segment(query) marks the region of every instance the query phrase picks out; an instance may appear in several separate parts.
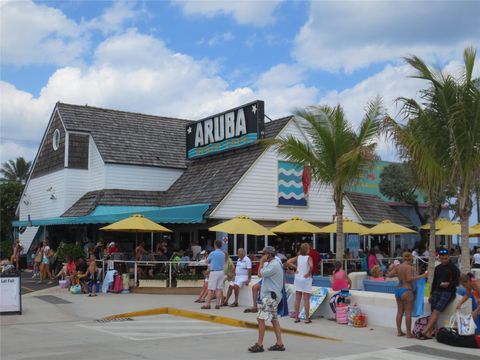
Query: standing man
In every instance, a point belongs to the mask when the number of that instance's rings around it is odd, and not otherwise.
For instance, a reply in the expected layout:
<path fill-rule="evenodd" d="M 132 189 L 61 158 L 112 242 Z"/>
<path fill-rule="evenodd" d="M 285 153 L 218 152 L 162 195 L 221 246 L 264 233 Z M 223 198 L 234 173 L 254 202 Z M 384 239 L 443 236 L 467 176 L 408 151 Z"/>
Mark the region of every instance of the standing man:
<path fill-rule="evenodd" d="M 431 339 L 433 331 L 436 326 L 437 321 L 441 313 L 445 310 L 448 305 L 456 296 L 456 287 L 458 286 L 460 273 L 458 268 L 449 260 L 449 251 L 443 247 L 439 251 L 439 258 L 441 263 L 435 267 L 434 276 L 431 288 L 431 292 L 429 300 L 431 304 L 431 314 L 427 325 L 423 333 L 419 333 L 417 337 L 421 340 Z"/>
<path fill-rule="evenodd" d="M 257 315 L 258 329 L 259 327 L 258 339 L 256 343 L 247 350 L 251 353 L 264 352 L 263 343 L 265 332 L 265 321 L 271 320 L 274 330 L 276 338 L 276 343 L 267 350 L 273 351 L 286 351 L 281 336 L 281 330 L 277 312 L 278 305 L 282 298 L 282 289 L 284 285 L 284 279 L 283 268 L 281 262 L 275 258 L 276 252 L 272 246 L 266 246 L 263 251 L 264 255 L 259 266 L 259 276 L 263 279 L 260 291 L 262 302 L 259 306 L 259 310 Z M 267 262 L 269 263 L 264 268 L 263 264 Z"/>
<path fill-rule="evenodd" d="M 215 250 L 210 253 L 207 259 L 207 262 L 210 266 L 210 270 L 208 282 L 208 294 L 206 304 L 200 308 L 203 309 L 211 309 L 210 303 L 215 291 L 216 297 L 216 304 L 215 309 L 219 309 L 222 303 L 223 295 L 223 286 L 225 278 L 224 269 L 224 265 L 226 258 L 226 254 L 221 250 L 222 246 L 222 240 L 216 240 L 214 244 Z"/>
<path fill-rule="evenodd" d="M 239 292 L 242 287 L 249 284 L 251 280 L 252 270 L 252 264 L 250 258 L 246 256 L 244 248 L 240 248 L 236 251 L 239 257 L 236 264 L 235 273 L 235 278 L 229 287 L 227 293 L 226 298 L 221 306 L 228 306 L 228 302 L 233 290 L 235 298 L 234 301 L 230 306 L 233 307 L 238 307 Z"/>

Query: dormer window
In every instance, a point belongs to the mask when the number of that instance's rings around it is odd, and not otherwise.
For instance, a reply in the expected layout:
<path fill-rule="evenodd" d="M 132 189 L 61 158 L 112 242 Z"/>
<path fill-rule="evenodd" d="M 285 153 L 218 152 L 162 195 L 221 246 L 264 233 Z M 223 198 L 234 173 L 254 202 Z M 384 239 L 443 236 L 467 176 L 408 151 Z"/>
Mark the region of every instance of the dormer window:
<path fill-rule="evenodd" d="M 60 142 L 60 133 L 59 129 L 56 129 L 53 134 L 52 144 L 54 151 L 58 150 Z"/>

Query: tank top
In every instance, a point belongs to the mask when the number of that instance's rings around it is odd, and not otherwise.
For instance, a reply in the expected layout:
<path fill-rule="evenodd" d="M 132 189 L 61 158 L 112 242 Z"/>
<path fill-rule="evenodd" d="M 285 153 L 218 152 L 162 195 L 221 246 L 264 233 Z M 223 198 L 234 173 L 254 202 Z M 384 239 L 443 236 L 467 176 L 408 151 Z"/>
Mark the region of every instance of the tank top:
<path fill-rule="evenodd" d="M 298 255 L 297 260 L 297 271 L 295 275 L 295 277 L 302 279 L 305 279 L 304 275 L 310 272 L 310 267 L 308 261 L 309 256 Z"/>
<path fill-rule="evenodd" d="M 343 289 L 347 289 L 349 288 L 349 284 L 347 279 L 346 278 L 346 274 L 344 270 L 341 270 L 333 274 L 332 279 L 332 290 L 337 291 L 339 291 Z"/>

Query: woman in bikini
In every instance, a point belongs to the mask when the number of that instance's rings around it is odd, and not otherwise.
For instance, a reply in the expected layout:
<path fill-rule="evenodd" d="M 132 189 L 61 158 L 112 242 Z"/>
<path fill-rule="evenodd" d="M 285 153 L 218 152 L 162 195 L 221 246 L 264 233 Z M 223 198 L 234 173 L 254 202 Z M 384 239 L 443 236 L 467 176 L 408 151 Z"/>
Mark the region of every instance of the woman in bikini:
<path fill-rule="evenodd" d="M 405 336 L 401 328 L 403 315 L 405 314 L 406 330 L 406 334 L 407 338 L 415 338 L 411 332 L 411 317 L 414 301 L 413 283 L 418 279 L 427 276 L 427 272 L 418 276 L 414 276 L 413 257 L 410 252 L 405 252 L 403 255 L 404 262 L 394 267 L 387 275 L 387 277 L 392 277 L 397 276 L 399 280 L 398 287 L 395 292 L 395 297 L 397 304 L 397 314 L 396 318 L 397 336 Z"/>

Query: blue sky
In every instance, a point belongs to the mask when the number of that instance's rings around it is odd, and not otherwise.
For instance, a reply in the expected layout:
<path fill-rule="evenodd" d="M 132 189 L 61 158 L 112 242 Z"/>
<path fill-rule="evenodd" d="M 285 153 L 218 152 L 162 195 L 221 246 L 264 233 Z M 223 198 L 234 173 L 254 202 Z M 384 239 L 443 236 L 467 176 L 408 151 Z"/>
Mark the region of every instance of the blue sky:
<path fill-rule="evenodd" d="M 256 99 L 265 100 L 267 115 L 273 118 L 289 114 L 293 108 L 323 103 L 344 105 L 347 114 L 353 123 L 358 123 L 368 100 L 381 95 L 389 112 L 396 114 L 394 99 L 399 96 L 416 97 L 422 82 L 408 78 L 410 71 L 402 60 L 403 55 L 416 54 L 437 67 L 453 72 L 459 67 L 463 49 L 467 46 L 480 47 L 480 30 L 478 20 L 480 2 L 476 1 L 228 1 L 9 1 L 0 2 L 1 30 L 1 162 L 20 156 L 33 159 L 56 101 L 195 119 Z M 396 154 L 392 146 L 382 140 L 379 147 L 380 156 L 386 160 L 396 159 Z"/>

